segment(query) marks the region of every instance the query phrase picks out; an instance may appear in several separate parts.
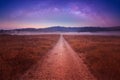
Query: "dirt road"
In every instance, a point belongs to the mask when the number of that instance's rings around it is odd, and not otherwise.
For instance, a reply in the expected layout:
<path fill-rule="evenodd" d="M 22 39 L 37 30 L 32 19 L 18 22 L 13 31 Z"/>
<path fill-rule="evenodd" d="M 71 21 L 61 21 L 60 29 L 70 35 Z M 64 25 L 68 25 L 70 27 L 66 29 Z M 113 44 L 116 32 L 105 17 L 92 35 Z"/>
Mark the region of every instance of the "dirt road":
<path fill-rule="evenodd" d="M 44 57 L 42 65 L 40 61 L 36 66 L 35 66 L 23 75 L 20 80 L 96 80 L 94 76 L 90 73 L 87 67 L 83 62 L 81 58 L 77 55 L 69 45 L 65 39 L 61 36 L 58 42 L 54 48 Z"/>

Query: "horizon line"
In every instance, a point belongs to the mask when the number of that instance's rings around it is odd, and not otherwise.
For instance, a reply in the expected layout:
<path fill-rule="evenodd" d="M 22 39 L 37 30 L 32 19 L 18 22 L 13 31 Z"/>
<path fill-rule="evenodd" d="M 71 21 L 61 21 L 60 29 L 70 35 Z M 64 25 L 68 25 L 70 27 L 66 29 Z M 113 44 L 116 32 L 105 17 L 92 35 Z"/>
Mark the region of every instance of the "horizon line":
<path fill-rule="evenodd" d="M 116 27 L 120 27 L 120 26 L 107 26 L 109 27 L 105 26 L 107 27 L 99 26 L 68 26 L 70 27 L 66 26 L 49 26 L 51 27 L 47 27 L 41 28 L 43 27 L 38 28 L 30 27 L 16 28 L 11 29 L 13 28 L 9 29 L 3 29 L 1 28 L 0 30 L 9 30 L 22 29 L 43 29 L 55 27 L 59 27 L 70 28 L 78 28 L 76 27 L 81 28 L 89 27 L 98 28 L 109 28 Z"/>

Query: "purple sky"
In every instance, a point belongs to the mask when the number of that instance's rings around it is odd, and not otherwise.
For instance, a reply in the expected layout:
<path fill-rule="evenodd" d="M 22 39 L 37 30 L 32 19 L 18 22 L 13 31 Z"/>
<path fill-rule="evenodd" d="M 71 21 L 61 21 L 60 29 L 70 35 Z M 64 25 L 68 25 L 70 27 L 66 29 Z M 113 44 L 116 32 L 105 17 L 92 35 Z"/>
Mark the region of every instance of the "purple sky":
<path fill-rule="evenodd" d="M 62 26 L 71 27 L 76 26 L 74 27 L 91 26 L 99 26 L 103 27 L 118 26 L 120 25 L 120 1 L 118 0 L 63 0 L 65 1 L 59 0 L 0 0 L 0 29 L 4 29 L 23 28 L 40 28 L 54 26 Z"/>

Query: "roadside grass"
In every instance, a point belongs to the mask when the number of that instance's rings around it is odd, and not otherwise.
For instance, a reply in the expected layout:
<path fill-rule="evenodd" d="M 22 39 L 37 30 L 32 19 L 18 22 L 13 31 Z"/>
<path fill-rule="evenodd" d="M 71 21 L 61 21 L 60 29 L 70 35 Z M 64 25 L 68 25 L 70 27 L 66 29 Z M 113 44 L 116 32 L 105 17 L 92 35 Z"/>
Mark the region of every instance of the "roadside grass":
<path fill-rule="evenodd" d="M 59 36 L 57 35 L 31 35 L 27 36 L 29 35 L 24 36 L 10 35 L 0 35 L 0 80 L 18 80 L 19 76 L 24 73 L 39 61 L 43 59 L 41 58 L 44 57 L 49 50 L 55 45 L 58 40 Z"/>
<path fill-rule="evenodd" d="M 93 73 L 98 79 L 99 80 L 120 80 L 120 37 L 110 36 L 89 36 L 71 35 L 67 35 L 63 37 L 69 42 L 73 49 L 77 52 L 79 56 L 84 56 L 83 61 L 84 59 L 85 64 L 87 64 L 92 74 Z"/>

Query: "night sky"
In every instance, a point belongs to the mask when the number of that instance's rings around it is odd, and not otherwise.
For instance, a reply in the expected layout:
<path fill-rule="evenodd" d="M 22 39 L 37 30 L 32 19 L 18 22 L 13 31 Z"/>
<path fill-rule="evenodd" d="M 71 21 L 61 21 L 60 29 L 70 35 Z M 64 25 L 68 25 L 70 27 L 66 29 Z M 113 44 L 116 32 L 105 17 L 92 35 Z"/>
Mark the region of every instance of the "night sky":
<path fill-rule="evenodd" d="M 91 26 L 109 27 L 114 26 L 120 26 L 120 0 L 0 0 L 0 29 L 5 29 L 24 28 L 41 28 L 53 26 L 62 26 L 71 27 L 76 26 L 74 27 Z"/>

